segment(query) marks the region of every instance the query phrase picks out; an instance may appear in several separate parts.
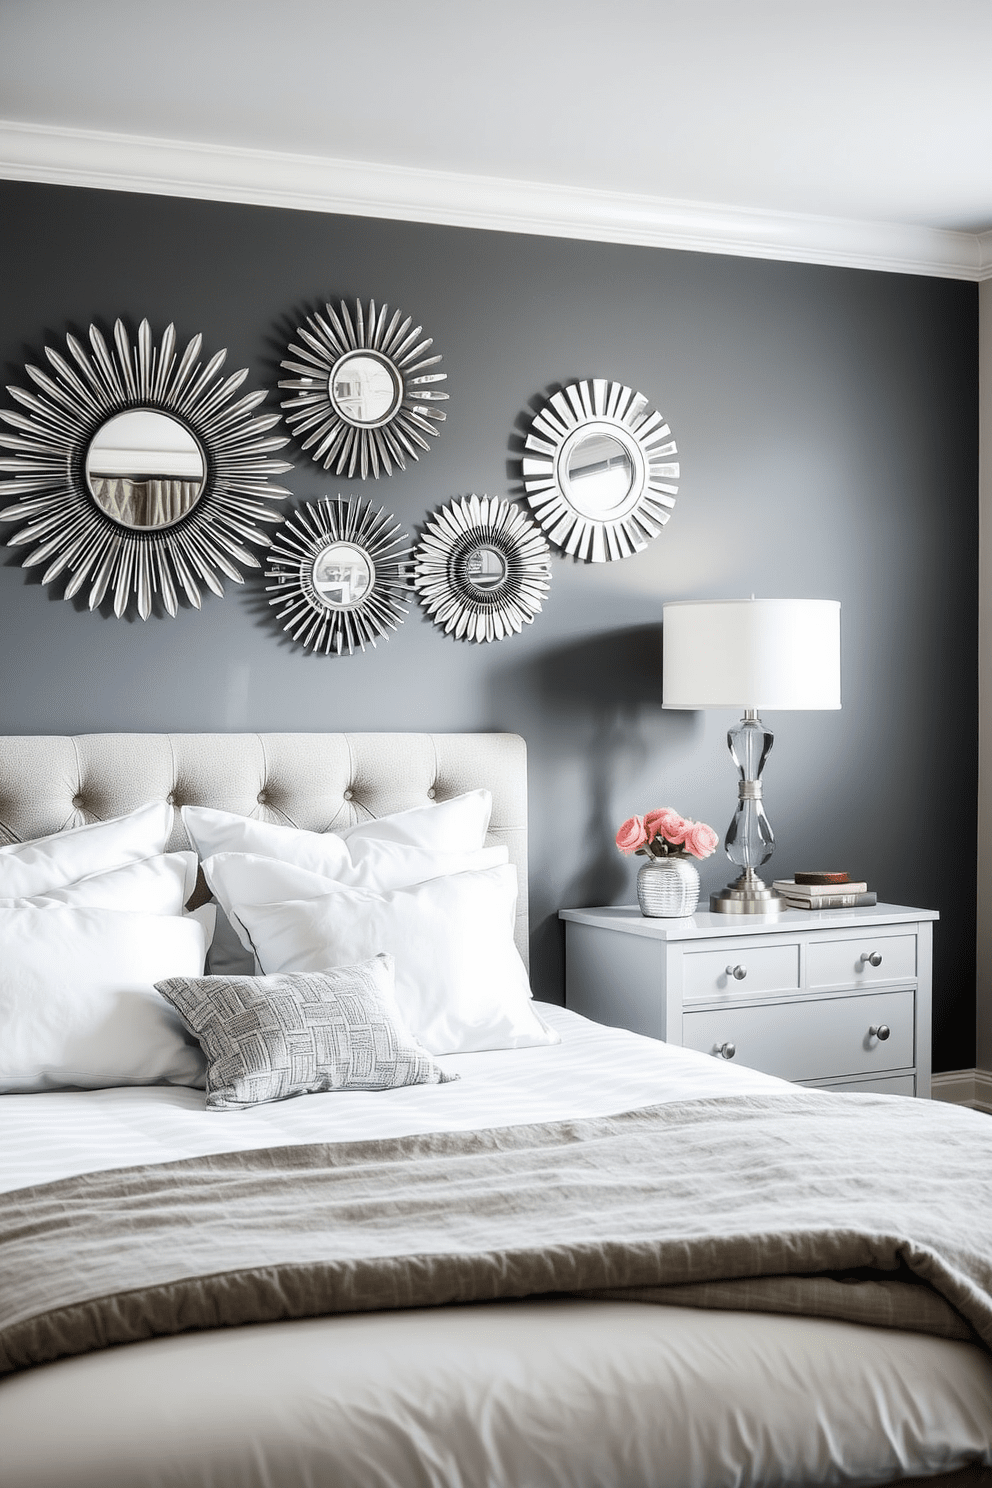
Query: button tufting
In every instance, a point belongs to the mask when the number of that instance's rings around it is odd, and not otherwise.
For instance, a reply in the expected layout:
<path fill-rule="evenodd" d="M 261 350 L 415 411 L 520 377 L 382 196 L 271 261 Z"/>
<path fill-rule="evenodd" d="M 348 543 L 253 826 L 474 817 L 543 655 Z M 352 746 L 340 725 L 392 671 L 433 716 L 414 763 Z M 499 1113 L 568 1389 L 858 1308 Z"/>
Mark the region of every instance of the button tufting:
<path fill-rule="evenodd" d="M 175 793 L 170 791 L 166 797 L 166 803 L 172 806 L 176 805 L 176 798 Z"/>
<path fill-rule="evenodd" d="M 83 805 L 83 797 L 77 793 L 73 798 L 71 803 L 74 809 L 82 809 Z"/>
<path fill-rule="evenodd" d="M 428 797 L 432 800 L 435 799 L 436 791 L 434 787 L 430 787 L 427 792 Z"/>
<path fill-rule="evenodd" d="M 351 801 L 353 799 L 354 793 L 351 789 L 346 789 L 343 794 L 343 799 L 347 801 Z"/>
<path fill-rule="evenodd" d="M 257 800 L 259 804 L 266 804 L 268 800 L 268 795 L 267 791 L 263 789 L 257 794 Z"/>

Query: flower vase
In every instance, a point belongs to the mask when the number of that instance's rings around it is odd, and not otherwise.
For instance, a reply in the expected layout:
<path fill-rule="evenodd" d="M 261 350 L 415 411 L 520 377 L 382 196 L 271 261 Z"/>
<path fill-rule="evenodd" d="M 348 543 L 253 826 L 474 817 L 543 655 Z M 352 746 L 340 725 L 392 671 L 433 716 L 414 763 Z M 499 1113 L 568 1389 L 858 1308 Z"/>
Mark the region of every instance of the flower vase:
<path fill-rule="evenodd" d="M 641 914 L 646 917 L 690 917 L 696 910 L 700 889 L 699 873 L 693 863 L 686 856 L 674 855 L 649 859 L 640 867 L 637 877 L 637 893 Z"/>

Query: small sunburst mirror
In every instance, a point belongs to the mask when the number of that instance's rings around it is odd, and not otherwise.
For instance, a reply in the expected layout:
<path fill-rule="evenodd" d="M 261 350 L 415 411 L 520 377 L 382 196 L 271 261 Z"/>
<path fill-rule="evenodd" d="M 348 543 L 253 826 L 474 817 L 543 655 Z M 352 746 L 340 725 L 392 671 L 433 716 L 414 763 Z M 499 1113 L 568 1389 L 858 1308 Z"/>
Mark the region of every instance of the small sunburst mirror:
<path fill-rule="evenodd" d="M 522 469 L 527 498 L 548 539 L 570 555 L 589 562 L 611 561 L 633 555 L 659 534 L 674 507 L 680 473 L 676 444 L 669 426 L 643 395 L 614 381 L 594 380 L 573 384 L 554 394 L 534 419 L 526 440 Z"/>
<path fill-rule="evenodd" d="M 481 642 L 502 641 L 531 623 L 541 609 L 551 583 L 550 548 L 536 523 L 521 507 L 503 499 L 473 495 L 449 503 L 429 517 L 414 558 L 414 584 L 422 603 L 434 622 L 453 638 Z"/>
<path fill-rule="evenodd" d="M 270 478 L 293 467 L 271 457 L 288 439 L 272 432 L 280 415 L 255 413 L 267 394 L 263 390 L 234 397 L 248 375 L 247 368 L 222 379 L 223 350 L 201 367 L 202 336 L 196 335 L 180 354 L 171 324 L 156 347 L 148 321 L 141 321 L 134 344 L 119 319 L 110 346 L 95 324 L 89 327 L 89 350 L 71 333 L 66 339 L 71 361 L 52 348 L 44 348 L 51 372 L 29 364 L 24 368 L 35 389 L 7 389 L 24 412 L 0 410 L 0 417 L 15 433 L 0 431 L 0 444 L 12 453 L 0 461 L 0 493 L 19 498 L 0 512 L 0 523 L 25 523 L 8 539 L 9 545 L 30 547 L 23 567 L 43 566 L 42 583 L 69 575 L 62 595 L 68 600 L 89 585 L 88 606 L 94 610 L 112 593 L 114 613 L 122 617 L 133 597 L 142 620 L 151 614 L 156 593 L 169 616 L 177 615 L 181 593 L 198 609 L 203 585 L 220 596 L 223 578 L 244 582 L 238 564 L 261 567 L 249 545 L 266 548 L 270 540 L 263 527 L 283 519 L 265 503 L 291 494 Z"/>
<path fill-rule="evenodd" d="M 279 382 L 279 388 L 294 394 L 283 402 L 287 422 L 305 451 L 325 469 L 349 478 L 388 475 L 428 449 L 446 415 L 438 406 L 449 397 L 440 387 L 447 375 L 439 370 L 440 354 L 429 354 L 434 342 L 407 316 L 370 301 L 367 312 L 359 300 L 351 307 L 344 301 L 308 316 L 281 367 L 294 375 Z"/>
<path fill-rule="evenodd" d="M 328 654 L 351 654 L 386 637 L 406 618 L 410 605 L 407 565 L 411 554 L 409 540 L 394 517 L 364 502 L 339 498 L 303 503 L 283 525 L 270 550 L 267 592 L 284 629 L 305 648 Z"/>

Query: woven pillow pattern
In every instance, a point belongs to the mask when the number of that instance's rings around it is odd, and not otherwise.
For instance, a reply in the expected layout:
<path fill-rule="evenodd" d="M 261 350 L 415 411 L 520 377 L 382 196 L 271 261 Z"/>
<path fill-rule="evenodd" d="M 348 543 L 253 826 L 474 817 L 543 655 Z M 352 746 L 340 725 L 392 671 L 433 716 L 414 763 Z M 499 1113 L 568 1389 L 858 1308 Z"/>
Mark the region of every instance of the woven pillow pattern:
<path fill-rule="evenodd" d="M 201 1045 L 207 1060 L 206 1107 L 213 1110 L 241 1109 L 304 1094 L 335 1091 L 379 1091 L 411 1085 L 446 1083 L 459 1077 L 444 1072 L 407 1029 L 393 997 L 394 966 L 391 955 L 380 954 L 360 964 L 309 973 L 284 973 L 265 976 L 171 977 L 155 984 L 158 992 L 175 1007 Z"/>

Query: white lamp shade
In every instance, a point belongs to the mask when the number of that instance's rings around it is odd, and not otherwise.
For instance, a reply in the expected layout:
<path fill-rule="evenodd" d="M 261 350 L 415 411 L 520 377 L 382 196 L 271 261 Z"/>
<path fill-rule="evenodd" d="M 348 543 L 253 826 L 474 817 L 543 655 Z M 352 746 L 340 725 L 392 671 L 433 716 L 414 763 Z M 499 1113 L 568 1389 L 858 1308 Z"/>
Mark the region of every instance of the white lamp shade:
<path fill-rule="evenodd" d="M 734 601 L 671 602 L 663 606 L 663 707 L 684 709 L 727 708 L 763 710 L 840 709 L 840 602 L 828 600 L 753 599 Z"/>

